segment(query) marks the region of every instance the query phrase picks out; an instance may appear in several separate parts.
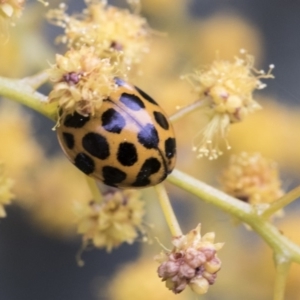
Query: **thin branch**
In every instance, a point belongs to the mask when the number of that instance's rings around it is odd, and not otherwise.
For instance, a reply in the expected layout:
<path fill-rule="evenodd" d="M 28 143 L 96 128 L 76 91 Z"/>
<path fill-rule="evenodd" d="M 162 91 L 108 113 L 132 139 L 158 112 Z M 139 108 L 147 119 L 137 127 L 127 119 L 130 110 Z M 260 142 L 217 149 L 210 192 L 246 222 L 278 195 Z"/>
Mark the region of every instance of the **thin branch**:
<path fill-rule="evenodd" d="M 172 115 L 170 116 L 169 117 L 170 122 L 174 123 L 179 120 L 191 113 L 202 107 L 204 107 L 203 106 L 205 102 L 202 100 L 197 100 L 195 102 L 180 109 Z"/>
<path fill-rule="evenodd" d="M 300 197 L 300 185 L 292 190 L 276 201 L 271 204 L 270 205 L 264 212 L 262 215 L 262 217 L 266 219 L 268 218 L 275 213 L 286 206 L 294 201 L 298 198 Z"/>
<path fill-rule="evenodd" d="M 25 79 L 19 80 L 11 79 L 0 77 L 0 96 L 2 96 L 15 101 L 24 105 L 40 113 L 54 121 L 55 121 L 57 113 L 57 109 L 56 104 L 48 104 L 46 96 L 36 91 L 29 85 L 23 80 Z"/>
<path fill-rule="evenodd" d="M 23 83 L 30 86 L 31 88 L 35 90 L 48 81 L 49 77 L 49 76 L 48 72 L 44 71 L 41 72 L 36 74 L 32 76 L 26 77 L 20 80 Z"/>
<path fill-rule="evenodd" d="M 89 187 L 93 197 L 93 200 L 98 203 L 102 203 L 103 202 L 103 198 L 101 193 L 97 185 L 97 184 L 96 180 L 88 176 L 86 176 L 87 183 Z"/>
<path fill-rule="evenodd" d="M 168 196 L 165 188 L 163 184 L 159 184 L 155 186 L 156 191 L 158 195 L 159 201 L 167 223 L 173 237 L 179 236 L 183 235 L 181 230 L 175 214 L 172 207 Z"/>
<path fill-rule="evenodd" d="M 291 263 L 291 261 L 286 259 L 285 257 L 279 254 L 275 255 L 276 273 L 275 281 L 274 290 L 273 300 L 283 300 L 286 298 L 284 297 L 287 278 Z"/>

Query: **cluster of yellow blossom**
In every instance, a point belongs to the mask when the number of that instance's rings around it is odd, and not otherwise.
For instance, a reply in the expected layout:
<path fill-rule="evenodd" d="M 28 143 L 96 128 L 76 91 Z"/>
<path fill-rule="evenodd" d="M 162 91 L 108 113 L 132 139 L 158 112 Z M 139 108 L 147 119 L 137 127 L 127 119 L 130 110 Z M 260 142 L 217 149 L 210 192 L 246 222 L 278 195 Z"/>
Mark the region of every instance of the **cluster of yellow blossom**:
<path fill-rule="evenodd" d="M 222 139 L 226 139 L 226 135 L 230 124 L 242 121 L 248 114 L 260 109 L 260 105 L 253 99 L 253 92 L 257 89 L 263 89 L 266 85 L 262 83 L 260 79 L 265 78 L 273 78 L 271 72 L 274 67 L 272 64 L 267 73 L 255 70 L 253 66 L 254 60 L 252 56 L 245 54 L 245 50 L 240 50 L 246 57 L 236 57 L 233 62 L 219 59 L 214 60 L 208 67 L 202 70 L 197 70 L 192 74 L 184 76 L 192 82 L 202 104 L 203 110 L 207 114 L 209 121 L 202 131 L 195 137 L 195 144 L 193 150 L 198 152 L 198 157 L 207 156 L 211 159 L 215 159 L 222 153 L 219 149 L 218 142 Z M 231 146 L 227 145 L 228 149 Z"/>
<path fill-rule="evenodd" d="M 48 19 L 55 24 L 64 28 L 65 32 L 63 36 L 58 37 L 57 41 L 67 44 L 68 49 L 79 49 L 83 46 L 94 47 L 98 56 L 102 58 L 109 58 L 114 61 L 118 61 L 119 64 L 124 63 L 125 67 L 130 69 L 133 63 L 139 63 L 143 53 L 147 53 L 148 47 L 149 28 L 145 19 L 136 14 L 132 14 L 129 10 L 122 9 L 107 5 L 107 1 L 100 0 L 86 1 L 87 7 L 80 15 L 72 16 L 67 15 L 66 10 L 66 5 L 62 4 L 59 9 L 49 11 L 48 15 Z"/>
<path fill-rule="evenodd" d="M 216 252 L 222 248 L 223 243 L 214 244 L 215 235 L 213 232 L 208 233 L 201 237 L 200 229 L 201 228 L 200 223 L 196 228 L 192 230 L 186 235 L 182 235 L 174 238 L 172 242 L 174 247 L 172 251 L 164 252 L 154 258 L 160 263 L 158 270 L 159 277 L 166 282 L 166 286 L 175 293 L 180 293 L 185 289 L 187 285 L 197 294 L 203 294 L 207 292 L 209 285 L 214 284 L 217 274 L 221 267 L 221 261 L 217 256 Z"/>
<path fill-rule="evenodd" d="M 96 55 L 93 47 L 83 47 L 78 50 L 69 50 L 64 56 L 57 54 L 56 57 L 56 65 L 48 71 L 50 78 L 55 84 L 53 89 L 48 96 L 49 102 L 57 102 L 64 113 L 74 113 L 75 111 L 84 116 L 91 114 L 94 115 L 94 112 L 101 107 L 103 99 L 107 98 L 117 87 L 114 81 L 114 79 L 117 74 L 115 67 L 110 63 L 109 59 L 101 59 Z"/>
<path fill-rule="evenodd" d="M 49 70 L 50 78 L 54 85 L 53 91 L 49 94 L 49 102 L 58 102 L 58 106 L 65 112 L 72 112 L 77 111 L 80 115 L 94 114 L 95 110 L 100 109 L 103 99 L 107 98 L 117 88 L 113 79 L 117 76 L 126 79 L 129 71 L 133 65 L 139 63 L 143 53 L 147 52 L 148 46 L 149 29 L 146 20 L 126 10 L 107 5 L 106 1 L 100 0 L 87 1 L 86 2 L 87 8 L 80 14 L 73 16 L 69 16 L 66 12 L 66 7 L 63 3 L 58 9 L 48 11 L 48 19 L 55 24 L 64 28 L 64 35 L 59 37 L 58 41 L 64 42 L 69 50 L 63 55 L 56 55 L 56 62 Z"/>
<path fill-rule="evenodd" d="M 281 197 L 284 193 L 281 187 L 281 182 L 279 177 L 278 166 L 274 161 L 265 158 L 259 153 L 249 153 L 243 152 L 238 155 L 232 155 L 228 166 L 224 171 L 220 179 L 222 189 L 227 193 L 237 198 L 254 205 L 271 203 Z"/>
<path fill-rule="evenodd" d="M 103 195 L 104 201 L 101 203 L 91 201 L 89 206 L 77 207 L 78 217 L 78 233 L 83 234 L 83 242 L 86 246 L 90 241 L 96 248 L 101 248 L 105 247 L 109 252 L 114 248 L 119 246 L 121 243 L 126 242 L 130 244 L 138 237 L 138 231 L 143 232 L 142 220 L 144 215 L 144 202 L 140 200 L 140 193 L 135 190 L 126 190 L 122 191 L 118 190 L 112 190 Z"/>
<path fill-rule="evenodd" d="M 0 218 L 6 216 L 6 213 L 4 209 L 4 205 L 6 205 L 10 203 L 12 198 L 13 198 L 13 194 L 11 193 L 11 189 L 13 185 L 13 183 L 11 179 L 5 177 L 4 172 L 4 168 L 2 163 L 0 163 Z"/>

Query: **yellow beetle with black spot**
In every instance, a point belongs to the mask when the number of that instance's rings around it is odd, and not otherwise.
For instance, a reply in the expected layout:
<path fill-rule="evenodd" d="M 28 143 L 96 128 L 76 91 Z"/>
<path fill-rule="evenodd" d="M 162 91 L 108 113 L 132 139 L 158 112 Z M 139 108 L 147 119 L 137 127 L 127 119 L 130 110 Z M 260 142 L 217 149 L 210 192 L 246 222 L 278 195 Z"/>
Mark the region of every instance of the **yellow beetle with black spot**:
<path fill-rule="evenodd" d="M 131 85 L 116 77 L 115 81 L 118 86 L 117 90 L 104 100 L 100 110 L 93 115 L 83 116 L 77 113 L 71 114 L 62 114 L 60 125 L 57 129 L 58 140 L 64 152 L 71 162 L 84 173 L 111 186 L 123 188 L 146 187 L 152 186 L 162 182 L 173 169 L 175 165 L 176 155 L 176 143 L 172 126 L 168 121 L 165 114 L 158 104 L 149 96 L 138 88 Z"/>

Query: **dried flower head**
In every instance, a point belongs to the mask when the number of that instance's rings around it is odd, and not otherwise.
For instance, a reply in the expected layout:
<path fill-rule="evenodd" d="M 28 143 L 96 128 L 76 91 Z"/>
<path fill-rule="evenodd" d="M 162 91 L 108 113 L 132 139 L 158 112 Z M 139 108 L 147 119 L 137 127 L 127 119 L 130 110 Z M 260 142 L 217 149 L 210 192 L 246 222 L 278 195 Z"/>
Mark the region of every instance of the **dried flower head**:
<path fill-rule="evenodd" d="M 78 233 L 83 234 L 83 241 L 86 246 L 90 241 L 96 248 L 105 248 L 109 252 L 114 248 L 125 242 L 132 244 L 138 236 L 139 232 L 143 232 L 142 220 L 144 215 L 144 204 L 140 199 L 140 192 L 133 190 L 115 190 L 109 192 L 104 195 L 104 202 L 102 203 L 91 202 L 89 206 L 78 208 L 79 219 L 78 222 Z"/>
<path fill-rule="evenodd" d="M 119 267 L 115 275 L 108 283 L 107 288 L 107 299 L 118 300 L 138 299 L 149 300 L 187 300 L 185 293 L 176 296 L 169 292 L 162 284 L 155 271 L 157 264 L 154 260 L 149 259 L 147 255 L 142 255 L 139 259 L 125 264 Z M 103 296 L 103 285 L 99 289 L 99 297 Z M 153 295 L 155 290 L 155 296 Z"/>
<path fill-rule="evenodd" d="M 58 37 L 57 41 L 67 44 L 68 49 L 79 49 L 83 46 L 91 47 L 95 48 L 95 52 L 99 58 L 107 58 L 119 64 L 120 68 L 123 67 L 124 72 L 131 68 L 132 64 L 139 63 L 143 53 L 148 52 L 148 46 L 149 28 L 145 19 L 136 14 L 134 14 L 127 10 L 107 5 L 107 1 L 101 0 L 85 0 L 87 7 L 81 14 L 70 16 L 66 13 L 66 6 L 62 5 L 57 9 L 49 11 L 48 18 L 52 23 L 64 28 L 65 32 L 63 36 Z"/>
<path fill-rule="evenodd" d="M 217 255 L 217 251 L 221 249 L 223 245 L 223 243 L 214 244 L 215 235 L 213 232 L 205 234 L 202 238 L 200 233 L 201 225 L 199 224 L 195 229 L 191 230 L 188 234 L 177 237 L 173 239 L 172 243 L 174 247 L 172 251 L 163 252 L 154 259 L 160 263 L 158 270 L 159 277 L 166 282 L 166 286 L 175 293 L 179 293 L 183 291 L 187 285 L 197 294 L 203 294 L 207 292 L 209 285 L 214 284 L 217 274 L 221 267 L 221 262 Z"/>
<path fill-rule="evenodd" d="M 4 205 L 6 205 L 10 203 L 12 198 L 13 198 L 13 194 L 11 193 L 11 189 L 13 185 L 13 183 L 11 179 L 5 177 L 4 172 L 4 168 L 2 163 L 0 163 L 0 216 L 1 218 L 6 216 L 6 213 L 4 209 Z"/>
<path fill-rule="evenodd" d="M 265 158 L 259 153 L 250 154 L 243 151 L 240 155 L 232 155 L 228 166 L 224 171 L 220 180 L 222 188 L 225 192 L 239 199 L 254 205 L 269 204 L 281 197 L 284 193 L 281 187 L 281 182 L 279 177 L 278 166 L 274 161 Z"/>
<path fill-rule="evenodd" d="M 7 19 L 19 18 L 20 17 L 22 13 L 23 7 L 25 0 L 0 0 L 0 17 Z"/>
<path fill-rule="evenodd" d="M 57 54 L 56 57 L 56 64 L 52 66 L 49 71 L 50 79 L 54 82 L 54 86 L 48 97 L 49 102 L 57 101 L 59 108 L 61 108 L 64 113 L 74 113 L 75 111 L 82 115 L 95 114 L 93 113 L 101 107 L 103 99 L 107 98 L 117 87 L 114 81 L 114 79 L 117 74 L 115 66 L 110 63 L 109 59 L 101 59 L 95 55 L 95 49 L 93 48 L 82 47 L 80 50 L 69 50 L 64 56 Z"/>
<path fill-rule="evenodd" d="M 209 159 L 214 159 L 223 153 L 219 150 L 219 140 L 222 139 L 226 140 L 226 136 L 230 124 L 243 121 L 247 115 L 261 108 L 261 107 L 253 98 L 253 92 L 257 89 L 263 89 L 266 85 L 260 81 L 264 78 L 273 78 L 271 71 L 275 67 L 271 64 L 269 70 L 266 74 L 264 71 L 258 71 L 253 67 L 254 59 L 251 55 L 246 54 L 244 50 L 240 50 L 244 57 L 235 57 L 234 61 L 230 61 L 218 59 L 214 60 L 207 68 L 186 76 L 193 84 L 196 92 L 198 93 L 200 100 L 203 104 L 203 108 L 209 119 L 209 121 L 205 128 L 197 135 L 193 149 L 198 152 L 198 157 L 208 156 Z M 228 150 L 230 147 L 227 142 Z M 200 138 L 200 143 L 197 139 Z"/>

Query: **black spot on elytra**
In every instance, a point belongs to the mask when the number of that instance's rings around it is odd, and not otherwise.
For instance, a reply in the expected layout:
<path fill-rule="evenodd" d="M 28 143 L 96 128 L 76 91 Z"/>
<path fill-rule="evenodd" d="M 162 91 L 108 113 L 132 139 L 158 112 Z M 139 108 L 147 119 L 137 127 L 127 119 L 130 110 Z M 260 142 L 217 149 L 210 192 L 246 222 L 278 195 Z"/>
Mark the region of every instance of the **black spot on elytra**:
<path fill-rule="evenodd" d="M 92 158 L 87 155 L 84 153 L 78 153 L 74 161 L 75 166 L 80 169 L 83 173 L 88 174 L 86 175 L 93 173 L 95 169 L 95 164 Z"/>
<path fill-rule="evenodd" d="M 149 102 L 155 105 L 158 105 L 156 101 L 151 97 L 143 91 L 137 87 L 135 85 L 135 89 L 139 92 L 141 96 L 147 100 Z"/>
<path fill-rule="evenodd" d="M 117 158 L 120 163 L 125 166 L 131 166 L 137 162 L 138 158 L 138 156 L 136 148 L 134 144 L 126 142 L 124 142 L 119 145 L 119 146 L 117 154 Z"/>
<path fill-rule="evenodd" d="M 62 133 L 63 139 L 65 143 L 69 149 L 73 149 L 73 148 L 75 144 L 75 142 L 73 134 L 65 132 Z"/>
<path fill-rule="evenodd" d="M 113 133 L 117 133 L 119 134 L 125 126 L 126 124 L 126 122 L 123 116 L 113 108 L 110 108 L 103 113 L 101 117 L 102 125 L 105 130 Z"/>
<path fill-rule="evenodd" d="M 156 121 L 163 129 L 168 130 L 169 128 L 169 124 L 165 116 L 161 112 L 155 111 L 154 110 L 154 114 L 153 112 Z"/>
<path fill-rule="evenodd" d="M 176 154 L 176 142 L 175 138 L 168 138 L 165 142 L 165 153 L 167 158 L 170 159 Z"/>
<path fill-rule="evenodd" d="M 109 145 L 106 138 L 99 134 L 98 133 L 90 132 L 85 135 L 82 140 L 82 145 L 85 150 L 90 154 L 102 160 L 106 159 L 110 154 Z"/>
<path fill-rule="evenodd" d="M 123 93 L 122 94 L 119 100 L 128 108 L 135 111 L 138 111 L 145 108 L 145 106 L 142 100 L 137 96 L 133 94 Z"/>
<path fill-rule="evenodd" d="M 151 183 L 149 179 L 149 178 L 152 174 L 156 173 L 160 170 L 161 166 L 161 164 L 159 160 L 155 158 L 152 157 L 152 158 L 147 159 L 143 164 L 137 176 L 136 180 L 132 185 L 136 187 L 140 187 L 149 185 Z"/>
<path fill-rule="evenodd" d="M 74 128 L 81 128 L 90 120 L 90 116 L 83 116 L 79 114 L 76 112 L 72 113 L 74 114 L 70 114 L 66 115 L 66 116 L 63 123 L 65 125 L 63 126 Z"/>
<path fill-rule="evenodd" d="M 146 124 L 139 132 L 137 138 L 138 136 L 138 141 L 145 147 L 148 149 L 155 148 L 159 147 L 158 146 L 159 140 L 158 133 L 155 127 L 151 124 Z"/>
<path fill-rule="evenodd" d="M 111 186 L 115 186 L 119 183 L 126 179 L 126 173 L 125 173 L 117 168 L 109 166 L 104 166 L 102 170 L 103 180 L 104 183 Z"/>

